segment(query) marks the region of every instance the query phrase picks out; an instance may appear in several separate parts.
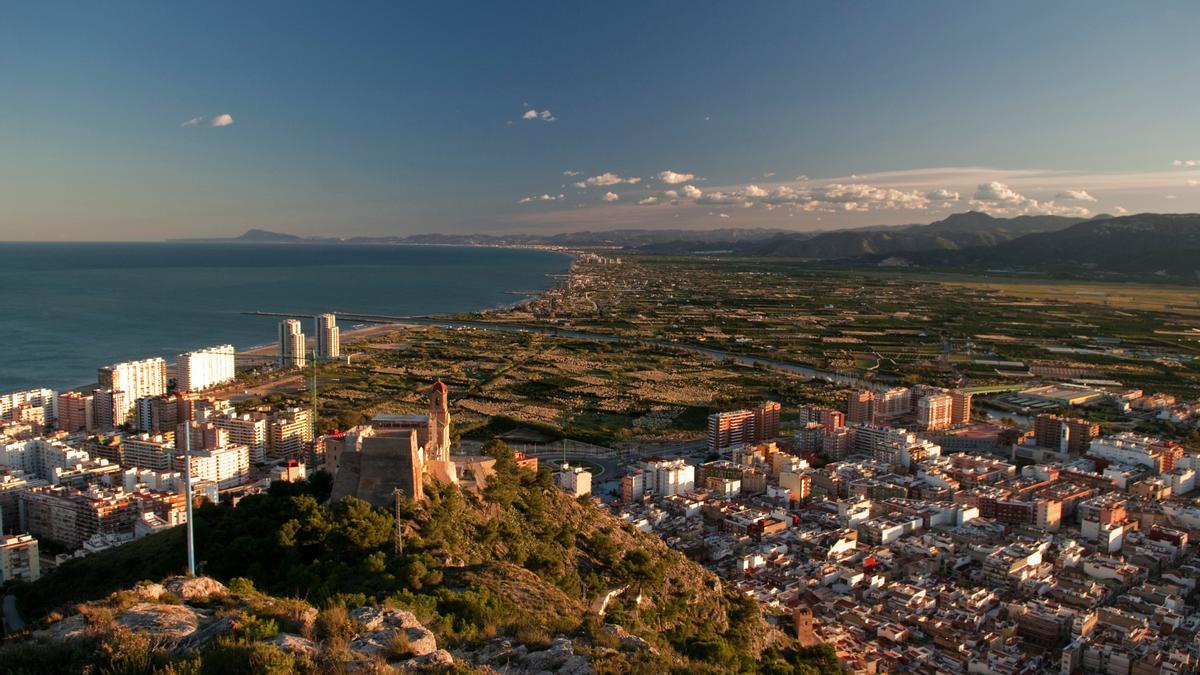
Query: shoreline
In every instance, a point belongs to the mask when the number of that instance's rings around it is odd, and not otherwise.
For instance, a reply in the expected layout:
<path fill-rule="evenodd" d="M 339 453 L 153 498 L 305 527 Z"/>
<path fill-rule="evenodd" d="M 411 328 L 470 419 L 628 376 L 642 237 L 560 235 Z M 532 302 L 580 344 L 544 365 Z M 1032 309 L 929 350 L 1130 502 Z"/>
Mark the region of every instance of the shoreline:
<path fill-rule="evenodd" d="M 565 250 L 549 249 L 545 247 L 529 246 L 463 245 L 463 247 L 514 248 L 560 253 L 568 257 L 569 262 L 564 272 L 546 273 L 545 277 L 554 282 L 535 295 L 531 295 L 512 302 L 506 302 L 472 311 L 458 314 L 479 317 L 486 316 L 489 312 L 513 310 L 540 300 L 569 283 L 575 275 L 580 252 L 575 249 Z M 341 338 L 345 344 L 352 344 L 376 335 L 402 329 L 407 326 L 418 325 L 399 322 L 369 325 L 358 328 L 352 328 L 342 333 Z M 241 357 L 252 357 L 261 358 L 276 354 L 277 345 L 273 343 L 266 343 L 235 350 L 235 360 Z M 87 394 L 100 385 L 97 381 L 58 389 L 55 393 L 76 392 Z M 461 245 L 431 244 L 405 244 L 415 246 L 445 246 L 452 247 Z M 447 316 L 443 314 L 431 314 L 421 318 L 436 319 Z M 176 362 L 167 362 L 167 369 L 173 372 Z M 314 337 L 306 337 L 306 345 L 316 340 Z M 213 389 L 219 391 L 221 386 Z"/>

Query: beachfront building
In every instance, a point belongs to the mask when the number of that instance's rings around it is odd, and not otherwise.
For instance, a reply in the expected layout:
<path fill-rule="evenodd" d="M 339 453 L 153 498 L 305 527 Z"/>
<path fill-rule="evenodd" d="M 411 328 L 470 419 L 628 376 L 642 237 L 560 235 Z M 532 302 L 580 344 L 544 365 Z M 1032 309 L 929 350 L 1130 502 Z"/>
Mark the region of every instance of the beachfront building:
<path fill-rule="evenodd" d="M 164 359 L 157 357 L 147 359 L 117 363 L 98 370 L 99 389 L 114 392 L 123 392 L 123 397 L 113 397 L 114 406 L 112 426 L 117 426 L 127 420 L 132 413 L 138 399 L 165 394 L 167 389 L 166 366 Z"/>
<path fill-rule="evenodd" d="M 339 329 L 336 324 L 336 316 L 330 312 L 316 317 L 316 354 L 318 359 L 337 359 L 340 355 L 340 336 Z"/>
<path fill-rule="evenodd" d="M 306 365 L 305 346 L 305 336 L 302 331 L 300 322 L 295 319 L 286 319 L 279 324 L 278 357 L 278 364 L 281 369 L 302 368 Z"/>
<path fill-rule="evenodd" d="M 199 391 L 232 381 L 235 377 L 235 348 L 231 345 L 227 344 L 179 354 L 176 363 L 176 388 L 180 391 Z"/>
<path fill-rule="evenodd" d="M 39 408 L 41 417 L 45 423 L 52 422 L 56 417 L 56 395 L 53 390 L 43 388 L 24 391 L 0 394 L 0 421 L 19 421 L 21 411 L 29 411 Z"/>

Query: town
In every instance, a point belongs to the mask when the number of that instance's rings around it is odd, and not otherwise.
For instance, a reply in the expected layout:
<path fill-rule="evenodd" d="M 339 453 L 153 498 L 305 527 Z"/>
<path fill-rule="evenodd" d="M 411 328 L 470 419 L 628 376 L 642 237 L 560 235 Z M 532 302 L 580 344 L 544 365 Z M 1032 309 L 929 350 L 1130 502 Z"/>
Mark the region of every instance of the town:
<path fill-rule="evenodd" d="M 1009 674 L 1042 672 L 1195 673 L 1200 666 L 1196 547 L 1200 518 L 1195 489 L 1200 455 L 1169 439 L 1123 430 L 1102 433 L 1102 424 L 1076 415 L 1090 407 L 1147 419 L 1162 416 L 1194 429 L 1197 408 L 1166 394 L 1063 383 L 980 391 L 924 385 L 838 386 L 838 399 L 816 380 L 822 403 L 785 408 L 774 401 L 709 414 L 695 442 L 630 441 L 615 448 L 591 443 L 538 442 L 535 424 L 499 436 L 524 447 L 515 456 L 520 467 L 550 466 L 559 489 L 596 503 L 717 573 L 736 591 L 763 604 L 801 644 L 830 644 L 851 672 L 960 672 Z M 345 359 L 334 314 L 317 316 L 312 350 L 298 318 L 280 321 L 274 364 L 239 369 L 237 352 L 229 344 L 180 354 L 173 365 L 157 357 L 102 367 L 92 391 L 33 390 L 0 395 L 3 442 L 0 446 L 0 581 L 33 581 L 55 566 L 186 522 L 186 484 L 196 501 L 231 504 L 278 481 L 299 481 L 320 470 L 331 474 L 333 499 L 352 495 L 387 510 L 399 495 L 419 502 L 431 481 L 479 492 L 497 461 L 479 451 L 479 441 L 451 435 L 451 391 L 435 376 L 414 397 L 425 402 L 426 414 L 375 413 L 342 430 L 319 428 L 315 386 L 272 404 L 246 395 L 242 385 L 285 378 Z"/>

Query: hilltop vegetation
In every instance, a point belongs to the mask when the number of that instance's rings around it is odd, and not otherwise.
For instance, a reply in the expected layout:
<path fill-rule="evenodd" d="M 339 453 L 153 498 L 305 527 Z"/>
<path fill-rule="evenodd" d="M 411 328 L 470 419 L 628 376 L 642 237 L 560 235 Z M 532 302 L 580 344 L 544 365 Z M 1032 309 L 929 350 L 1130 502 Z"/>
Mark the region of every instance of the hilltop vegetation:
<path fill-rule="evenodd" d="M 271 596 L 299 599 L 324 610 L 384 603 L 411 611 L 447 648 L 471 651 L 500 636 L 521 644 L 545 647 L 556 636 L 569 636 L 598 672 L 837 672 L 836 661 L 827 650 L 794 651 L 791 639 L 771 626 L 756 603 L 725 591 L 718 579 L 651 536 L 640 533 L 591 504 L 576 502 L 554 487 L 548 473 L 518 469 L 509 448 L 495 442 L 487 448 L 497 459 L 497 475 L 480 498 L 443 485 L 430 486 L 428 504 L 399 503 L 402 551 L 397 551 L 393 515 L 350 497 L 330 506 L 320 502 L 328 492 L 328 479 L 316 478 L 299 485 L 276 483 L 269 494 L 244 498 L 236 507 L 206 505 L 196 513 L 198 550 L 207 574 L 224 582 L 240 577 Z M 180 533 L 173 531 L 66 564 L 23 592 L 23 606 L 29 619 L 71 614 L 74 603 L 101 598 L 145 578 L 158 578 L 183 566 Z M 646 648 L 632 652 L 613 649 L 617 633 L 644 639 Z M 601 615 L 597 600 L 612 596 Z"/>

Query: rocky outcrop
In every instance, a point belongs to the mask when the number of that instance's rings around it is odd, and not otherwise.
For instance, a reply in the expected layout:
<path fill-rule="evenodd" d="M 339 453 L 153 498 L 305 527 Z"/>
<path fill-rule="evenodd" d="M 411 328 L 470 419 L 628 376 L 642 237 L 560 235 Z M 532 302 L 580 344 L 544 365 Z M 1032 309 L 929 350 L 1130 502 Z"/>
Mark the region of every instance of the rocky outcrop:
<path fill-rule="evenodd" d="M 556 673 L 563 675 L 591 675 L 594 671 L 588 658 L 574 653 L 574 643 L 567 638 L 559 637 L 553 640 L 547 649 L 531 649 L 525 645 L 515 643 L 508 639 L 499 639 L 493 640 L 477 650 L 456 654 L 460 659 L 481 666 L 488 666 L 505 673 L 515 674 Z"/>
<path fill-rule="evenodd" d="M 320 651 L 320 645 L 312 641 L 297 635 L 286 633 L 281 633 L 272 641 L 276 646 L 285 651 L 310 657 L 315 657 Z"/>
<path fill-rule="evenodd" d="M 350 618 L 362 626 L 362 630 L 352 638 L 349 646 L 352 652 L 370 656 L 382 656 L 388 660 L 394 660 L 389 657 L 402 657 L 425 656 L 438 650 L 434 634 L 419 622 L 413 614 L 405 610 L 382 607 L 360 607 L 350 612 Z"/>
<path fill-rule="evenodd" d="M 633 652 L 645 650 L 658 655 L 658 651 L 651 646 L 646 640 L 638 636 L 631 634 L 623 627 L 617 624 L 606 624 L 603 629 L 611 635 L 617 638 L 623 651 L 629 651 Z"/>
<path fill-rule="evenodd" d="M 167 642 L 177 642 L 189 636 L 199 628 L 200 614 L 192 608 L 181 605 L 139 603 L 121 612 L 116 619 L 117 625 L 138 633 L 143 633 Z"/>
<path fill-rule="evenodd" d="M 228 591 L 224 585 L 214 579 L 207 577 L 181 577 L 167 579 L 164 585 L 167 590 L 173 593 L 185 602 L 206 602 L 212 599 L 226 595 Z"/>
<path fill-rule="evenodd" d="M 48 640 L 52 642 L 61 642 L 82 637 L 88 632 L 88 621 L 83 615 L 77 614 L 65 618 L 52 624 L 47 629 L 34 631 L 32 634 L 35 638 Z"/>

